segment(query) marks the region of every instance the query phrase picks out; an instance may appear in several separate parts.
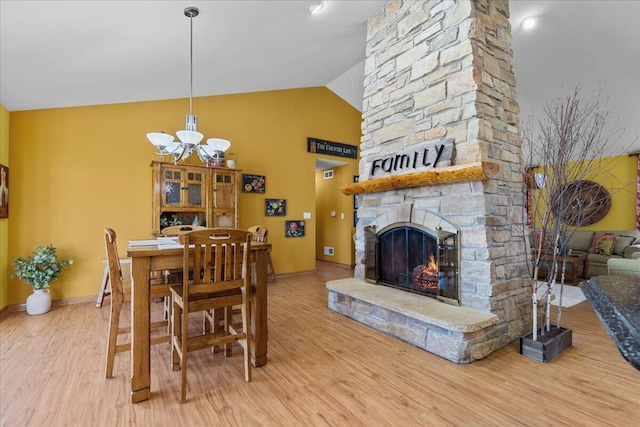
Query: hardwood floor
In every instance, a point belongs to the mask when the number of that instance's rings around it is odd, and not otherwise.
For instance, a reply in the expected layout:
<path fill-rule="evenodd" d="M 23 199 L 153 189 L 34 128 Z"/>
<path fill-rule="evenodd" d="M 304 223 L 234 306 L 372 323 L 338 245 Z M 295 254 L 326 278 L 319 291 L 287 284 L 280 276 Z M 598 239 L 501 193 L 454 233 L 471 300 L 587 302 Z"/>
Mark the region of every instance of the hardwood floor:
<path fill-rule="evenodd" d="M 383 334 L 327 309 L 326 280 L 353 276 L 350 269 L 319 261 L 317 272 L 278 278 L 277 283 L 269 283 L 269 363 L 254 370 L 251 384 L 243 381 L 241 350 L 236 345 L 231 360 L 205 350 L 189 354 L 188 404 L 180 405 L 180 373 L 170 371 L 168 344 L 152 347 L 152 399 L 138 404 L 129 403 L 129 352 L 116 356 L 113 380 L 104 379 L 103 370 L 108 322 L 108 303 L 100 310 L 93 302 L 55 307 L 47 315 L 29 316 L 24 312 L 7 313 L 0 321 L 0 425 L 7 426 L 218 425 L 265 426 L 375 426 L 379 425 L 466 426 L 634 426 L 640 419 L 640 373 L 620 356 L 587 301 L 563 311 L 564 325 L 573 329 L 573 347 L 546 365 L 520 356 L 516 342 L 477 362 L 460 366 Z"/>

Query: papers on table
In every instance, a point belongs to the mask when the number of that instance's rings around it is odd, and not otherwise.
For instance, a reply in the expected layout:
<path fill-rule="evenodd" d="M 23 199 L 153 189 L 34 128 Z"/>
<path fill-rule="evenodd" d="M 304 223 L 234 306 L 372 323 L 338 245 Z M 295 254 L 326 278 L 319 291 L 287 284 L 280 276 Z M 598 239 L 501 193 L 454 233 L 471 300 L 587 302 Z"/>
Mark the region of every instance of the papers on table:
<path fill-rule="evenodd" d="M 173 249 L 180 248 L 184 247 L 177 242 L 177 237 L 159 237 L 155 239 L 143 240 L 129 240 L 129 247 L 144 246 L 155 246 L 157 245 L 159 249 Z"/>
<path fill-rule="evenodd" d="M 182 244 L 176 243 L 172 243 L 168 244 L 158 244 L 158 249 L 162 249 L 160 250 L 167 249 L 182 249 L 184 246 Z"/>

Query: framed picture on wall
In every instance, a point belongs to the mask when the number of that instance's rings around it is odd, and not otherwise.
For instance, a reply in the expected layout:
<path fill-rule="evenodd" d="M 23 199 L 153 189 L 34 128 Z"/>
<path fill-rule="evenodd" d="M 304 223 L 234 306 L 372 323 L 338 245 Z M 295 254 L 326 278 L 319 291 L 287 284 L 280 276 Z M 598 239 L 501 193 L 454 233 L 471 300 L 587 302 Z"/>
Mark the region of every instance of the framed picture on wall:
<path fill-rule="evenodd" d="M 265 199 L 265 216 L 286 216 L 286 199 Z"/>
<path fill-rule="evenodd" d="M 0 164 L 0 218 L 8 218 L 9 177 L 9 168 L 6 166 Z"/>
<path fill-rule="evenodd" d="M 260 193 L 264 194 L 266 190 L 266 176 L 262 175 L 242 174 L 242 191 L 246 193 Z"/>
<path fill-rule="evenodd" d="M 285 223 L 285 237 L 303 237 L 305 234 L 305 222 L 302 220 L 290 220 L 292 221 L 287 220 Z"/>

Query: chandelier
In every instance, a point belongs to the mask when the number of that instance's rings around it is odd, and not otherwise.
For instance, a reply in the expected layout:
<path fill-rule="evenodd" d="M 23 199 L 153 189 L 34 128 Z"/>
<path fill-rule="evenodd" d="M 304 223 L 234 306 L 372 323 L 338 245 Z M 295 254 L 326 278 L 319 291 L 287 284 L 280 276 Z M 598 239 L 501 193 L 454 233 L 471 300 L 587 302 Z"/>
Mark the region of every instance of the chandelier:
<path fill-rule="evenodd" d="M 175 141 L 172 135 L 161 132 L 153 132 L 146 135 L 150 142 L 159 150 L 156 154 L 160 156 L 172 156 L 174 163 L 189 158 L 195 150 L 200 159 L 205 165 L 220 166 L 224 166 L 224 152 L 231 146 L 228 140 L 217 138 L 209 138 L 206 145 L 199 144 L 205 135 L 197 131 L 197 118 L 193 113 L 192 103 L 193 93 L 193 18 L 199 15 L 199 9 L 195 7 L 189 7 L 184 10 L 184 15 L 190 19 L 190 82 L 189 113 L 186 117 L 185 129 L 175 132 L 180 141 Z"/>

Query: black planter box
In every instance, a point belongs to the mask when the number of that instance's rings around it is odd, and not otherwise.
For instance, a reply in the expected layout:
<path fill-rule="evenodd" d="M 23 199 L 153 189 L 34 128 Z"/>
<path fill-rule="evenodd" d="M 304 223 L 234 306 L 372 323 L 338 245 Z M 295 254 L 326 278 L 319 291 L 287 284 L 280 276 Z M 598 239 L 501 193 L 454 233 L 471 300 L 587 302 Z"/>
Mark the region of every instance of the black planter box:
<path fill-rule="evenodd" d="M 568 348 L 572 345 L 572 330 L 568 329 L 551 326 L 551 330 L 542 335 L 538 333 L 537 341 L 533 341 L 533 332 L 520 338 L 520 354 L 545 363 L 548 362 Z"/>

